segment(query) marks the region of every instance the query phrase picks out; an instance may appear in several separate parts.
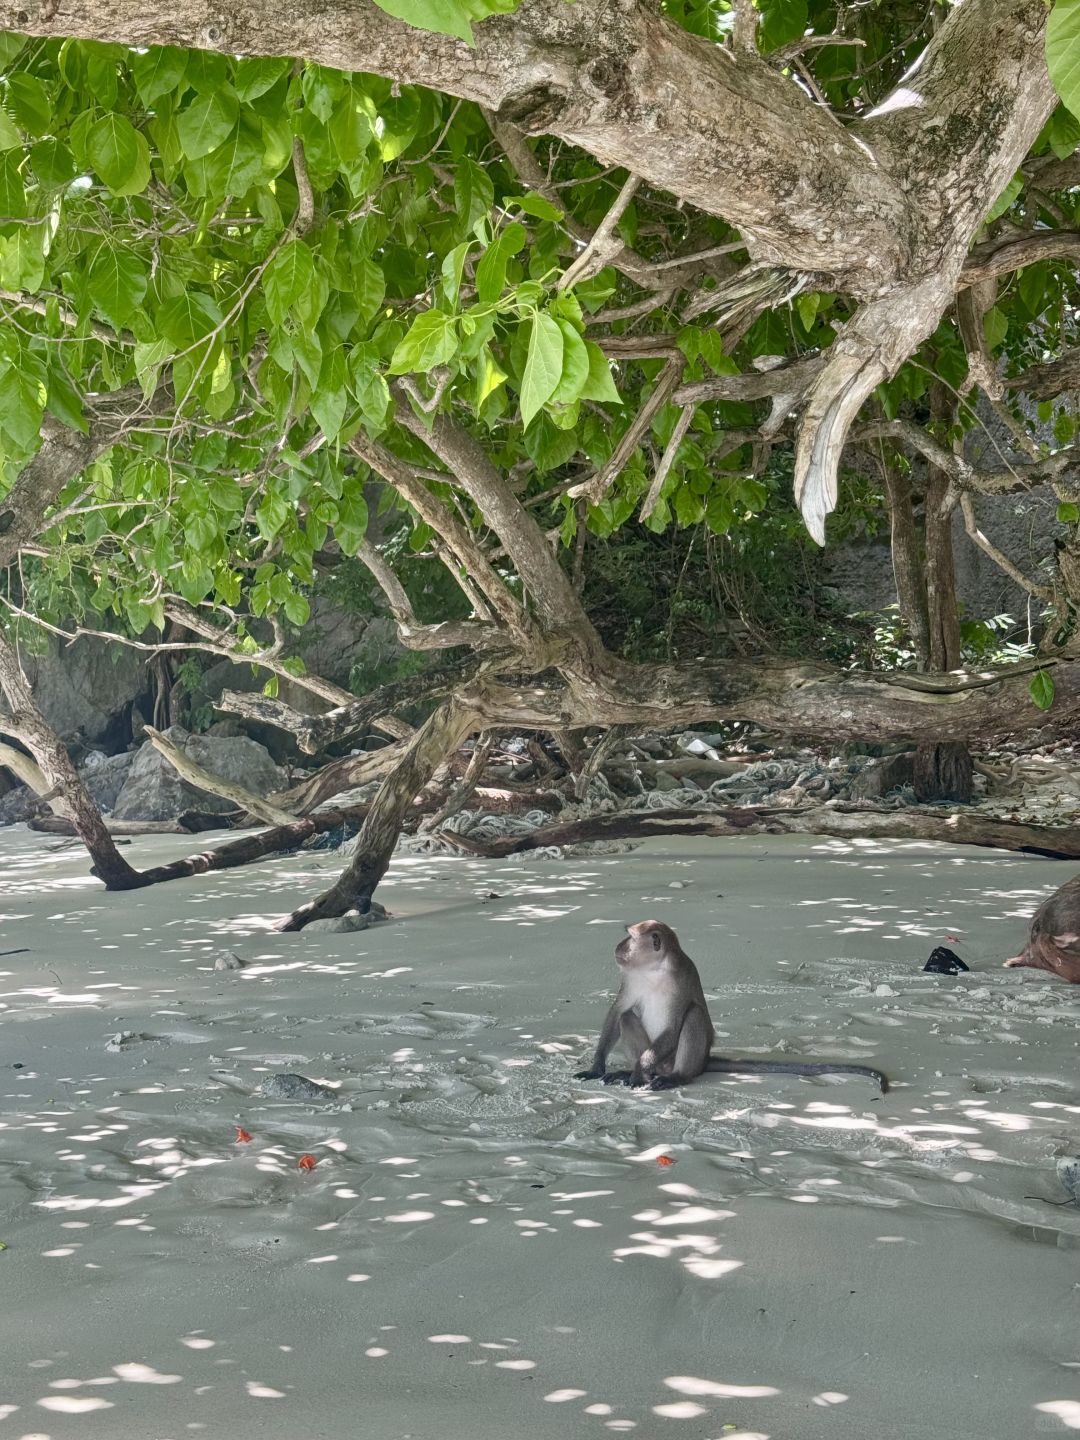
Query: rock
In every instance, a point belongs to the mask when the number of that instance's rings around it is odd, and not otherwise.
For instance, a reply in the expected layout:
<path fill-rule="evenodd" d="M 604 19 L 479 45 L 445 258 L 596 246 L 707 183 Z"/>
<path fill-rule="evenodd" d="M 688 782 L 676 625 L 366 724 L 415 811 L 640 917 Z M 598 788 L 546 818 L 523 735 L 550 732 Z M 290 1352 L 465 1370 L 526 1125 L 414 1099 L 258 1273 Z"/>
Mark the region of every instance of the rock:
<path fill-rule="evenodd" d="M 125 752 L 109 757 L 99 752 L 91 752 L 80 769 L 80 774 L 91 796 L 103 813 L 109 814 L 115 809 L 120 793 L 134 764 L 136 756 L 134 752 Z"/>
<path fill-rule="evenodd" d="M 894 996 L 898 993 L 887 983 L 880 983 L 874 987 L 873 994 L 876 996 Z"/>
<path fill-rule="evenodd" d="M 118 1053 L 128 1045 L 141 1039 L 137 1033 L 132 1031 L 121 1031 L 112 1036 L 105 1046 L 106 1051 L 113 1053 Z"/>
<path fill-rule="evenodd" d="M 366 930 L 373 922 L 373 917 L 368 913 L 351 910 L 341 916 L 316 920 L 308 923 L 304 928 L 305 933 L 315 932 L 324 933 L 346 933 Z"/>
<path fill-rule="evenodd" d="M 684 782 L 665 770 L 659 770 L 655 773 L 653 789 L 657 791 L 675 791 L 683 788 Z"/>
<path fill-rule="evenodd" d="M 215 971 L 237 971 L 245 968 L 246 962 L 232 951 L 224 950 L 217 953 L 214 959 L 213 967 Z"/>
<path fill-rule="evenodd" d="M 675 889 L 681 889 L 688 888 L 689 881 L 681 880 L 676 880 L 669 883 L 668 888 Z"/>
<path fill-rule="evenodd" d="M 267 1099 L 293 1101 L 312 1101 L 332 1099 L 336 1098 L 336 1091 L 295 1073 L 277 1073 L 266 1078 L 258 1087 L 257 1094 Z"/>
<path fill-rule="evenodd" d="M 1056 1159 L 1056 1169 L 1059 1180 L 1070 1199 L 1075 1203 L 1080 1202 L 1080 1157 L 1074 1156 L 1061 1156 Z"/>
<path fill-rule="evenodd" d="M 111 812 L 135 758 L 132 753 L 125 752 L 109 757 L 98 751 L 91 751 L 79 769 L 79 773 L 96 804 L 106 814 Z M 17 785 L 0 797 L 0 826 L 24 822 L 45 808 L 30 788 L 24 785 Z"/>
<path fill-rule="evenodd" d="M 366 930 L 372 925 L 390 919 L 390 913 L 379 902 L 371 901 L 367 912 L 362 913 L 355 909 L 348 911 L 342 916 L 313 921 L 304 927 L 305 932 L 338 933 L 346 933 Z"/>
<path fill-rule="evenodd" d="M 914 775 L 914 751 L 907 751 L 885 757 L 865 767 L 854 779 L 849 790 L 849 798 L 867 800 L 882 798 L 892 791 L 912 784 Z"/>
<path fill-rule="evenodd" d="M 83 636 L 68 645 L 50 636 L 38 655 L 24 656 L 24 667 L 36 701 L 51 726 L 65 739 L 76 736 L 92 744 L 104 744 L 111 749 L 121 749 L 128 741 L 131 703 L 150 687 L 144 655 L 122 644 Z"/>
<path fill-rule="evenodd" d="M 929 958 L 923 968 L 924 972 L 937 973 L 949 975 L 956 975 L 962 972 L 968 972 L 969 968 L 952 950 L 946 947 L 937 947 L 932 950 Z"/>
<path fill-rule="evenodd" d="M 174 767 L 149 742 L 138 751 L 112 811 L 116 820 L 175 820 L 187 810 L 221 815 L 235 810 L 235 802 L 199 790 L 181 780 Z M 170 741 L 206 770 L 239 784 L 256 794 L 265 795 L 283 787 L 284 778 L 264 747 L 247 738 L 211 737 L 191 734 L 178 725 L 163 732 Z"/>

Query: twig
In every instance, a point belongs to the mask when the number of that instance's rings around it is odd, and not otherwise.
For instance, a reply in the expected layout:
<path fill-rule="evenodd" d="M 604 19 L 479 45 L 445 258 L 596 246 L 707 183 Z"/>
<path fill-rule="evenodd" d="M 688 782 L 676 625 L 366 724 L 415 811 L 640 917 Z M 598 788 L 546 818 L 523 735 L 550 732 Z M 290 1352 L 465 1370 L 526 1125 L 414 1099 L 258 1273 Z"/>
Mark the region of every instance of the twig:
<path fill-rule="evenodd" d="M 685 406 L 680 414 L 656 471 L 651 485 L 640 513 L 641 520 L 645 521 L 650 518 L 660 499 L 662 488 L 694 416 L 695 406 Z"/>
<path fill-rule="evenodd" d="M 582 252 L 561 276 L 557 284 L 557 290 L 564 290 L 599 272 L 624 248 L 622 240 L 615 233 L 618 222 L 629 205 L 641 183 L 639 176 L 630 175 L 624 184 L 609 211 Z"/>
<path fill-rule="evenodd" d="M 653 390 L 644 403 L 628 429 L 619 441 L 609 461 L 589 479 L 574 486 L 567 493 L 572 497 L 584 496 L 593 504 L 598 503 L 624 468 L 648 431 L 654 418 L 671 397 L 682 377 L 685 362 L 681 354 L 667 362 Z"/>

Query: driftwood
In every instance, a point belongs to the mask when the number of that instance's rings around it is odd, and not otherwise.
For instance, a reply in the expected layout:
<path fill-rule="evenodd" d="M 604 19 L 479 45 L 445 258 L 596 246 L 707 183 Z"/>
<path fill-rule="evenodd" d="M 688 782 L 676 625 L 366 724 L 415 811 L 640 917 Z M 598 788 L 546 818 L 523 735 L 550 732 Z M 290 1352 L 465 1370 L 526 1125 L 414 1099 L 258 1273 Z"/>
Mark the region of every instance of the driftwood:
<path fill-rule="evenodd" d="M 160 732 L 148 724 L 144 729 L 152 744 L 174 768 L 182 779 L 197 789 L 223 797 L 266 824 L 275 825 L 287 825 L 297 817 L 239 784 L 216 775 L 202 767 Z"/>
<path fill-rule="evenodd" d="M 295 848 L 311 837 L 337 828 L 349 822 L 363 821 L 370 807 L 366 804 L 357 804 L 319 812 L 310 816 L 239 838 L 215 849 L 192 855 L 140 872 L 139 883 L 144 886 L 219 870 L 238 867 L 273 854 Z"/>
<path fill-rule="evenodd" d="M 808 833 L 841 838 L 910 839 L 963 844 L 1023 852 L 1064 859 L 1080 858 L 1080 826 L 1034 826 L 962 813 L 943 815 L 912 810 L 886 811 L 832 807 L 792 810 L 764 807 L 734 807 L 704 811 L 685 809 L 634 811 L 593 816 L 580 820 L 543 826 L 529 834 L 483 843 L 461 835 L 445 833 L 441 838 L 468 853 L 495 859 L 540 848 L 611 839 L 644 839 L 655 836 L 678 835 L 730 836 L 750 834 Z"/>
<path fill-rule="evenodd" d="M 104 825 L 109 834 L 115 836 L 130 836 L 152 834 L 187 834 L 192 833 L 188 826 L 178 821 L 123 821 L 105 820 Z M 78 833 L 71 819 L 59 815 L 45 815 L 31 818 L 27 823 L 29 829 L 39 832 L 72 836 Z"/>
<path fill-rule="evenodd" d="M 271 802 L 299 815 L 304 815 L 336 794 L 383 778 L 392 771 L 404 753 L 406 742 L 394 742 L 377 750 L 341 758 L 321 768 L 286 790 L 275 793 L 269 797 Z"/>

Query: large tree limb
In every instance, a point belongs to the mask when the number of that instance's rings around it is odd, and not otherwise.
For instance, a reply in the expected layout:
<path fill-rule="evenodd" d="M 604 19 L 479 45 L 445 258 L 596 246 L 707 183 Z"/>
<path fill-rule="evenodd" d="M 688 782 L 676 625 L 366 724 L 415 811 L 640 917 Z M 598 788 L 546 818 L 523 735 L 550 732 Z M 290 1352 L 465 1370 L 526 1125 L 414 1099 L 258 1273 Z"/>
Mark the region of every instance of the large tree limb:
<path fill-rule="evenodd" d="M 758 659 L 688 666 L 638 665 L 611 661 L 603 673 L 567 674 L 566 683 L 556 687 L 499 685 L 485 680 L 458 692 L 483 727 L 555 729 L 625 723 L 644 730 L 671 729 L 726 720 L 751 721 L 774 733 L 831 741 L 908 739 L 917 742 L 988 739 L 1015 733 L 1040 717 L 1027 691 L 1033 668 L 1047 668 L 1055 683 L 1055 702 L 1043 721 L 1066 730 L 1080 719 L 1080 661 L 1048 660 L 1034 667 L 1030 662 L 1003 671 L 934 677 L 905 673 L 882 677 L 838 671 L 824 664 Z"/>
<path fill-rule="evenodd" d="M 169 44 L 238 54 L 301 56 L 340 69 L 372 72 L 475 101 L 530 134 L 553 133 L 738 226 L 759 258 L 847 276 L 855 287 L 871 291 L 902 267 L 907 198 L 868 149 L 755 52 L 734 55 L 684 30 L 640 0 L 526 0 L 518 11 L 475 26 L 476 47 L 409 27 L 363 0 L 329 8 L 319 0 L 299 0 L 286 7 L 258 0 L 242 7 L 223 7 L 214 0 L 170 0 L 168 6 L 136 0 L 62 0 L 32 8 L 8 1 L 0 5 L 0 25 L 35 35 L 80 37 L 132 45 Z"/>
<path fill-rule="evenodd" d="M 734 807 L 705 810 L 628 811 L 543 826 L 529 833 L 486 842 L 454 834 L 443 837 L 465 852 L 495 859 L 542 848 L 611 839 L 638 839 L 672 835 L 737 836 L 762 833 L 777 834 L 805 833 L 846 838 L 935 841 L 1017 851 L 1063 859 L 1080 858 L 1080 826 L 1032 826 L 966 812 L 946 815 L 913 809 L 882 811 L 828 807 L 792 811 L 765 807 Z"/>
<path fill-rule="evenodd" d="M 42 714 L 34 699 L 15 652 L 4 636 L 0 633 L 0 686 L 11 712 L 10 719 L 18 738 L 27 746 L 49 785 L 62 797 L 73 824 L 92 857 L 94 872 L 111 891 L 135 888 L 139 883 L 138 875 L 117 850 L 100 813 L 65 748 Z"/>

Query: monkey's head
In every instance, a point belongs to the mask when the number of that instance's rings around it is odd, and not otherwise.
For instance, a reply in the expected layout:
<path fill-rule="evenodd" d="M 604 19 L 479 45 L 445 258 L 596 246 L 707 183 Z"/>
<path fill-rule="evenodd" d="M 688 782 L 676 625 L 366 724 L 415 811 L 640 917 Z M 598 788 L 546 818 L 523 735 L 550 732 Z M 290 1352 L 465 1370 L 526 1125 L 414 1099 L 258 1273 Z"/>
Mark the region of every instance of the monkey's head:
<path fill-rule="evenodd" d="M 615 954 L 619 966 L 624 969 L 646 968 L 660 964 L 668 956 L 680 951 L 679 943 L 674 931 L 664 923 L 653 919 L 627 926 L 628 936 L 616 947 Z"/>

